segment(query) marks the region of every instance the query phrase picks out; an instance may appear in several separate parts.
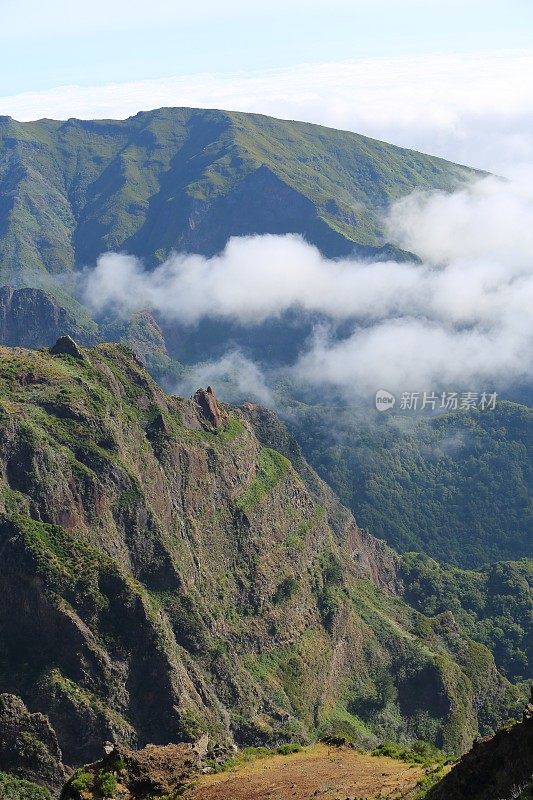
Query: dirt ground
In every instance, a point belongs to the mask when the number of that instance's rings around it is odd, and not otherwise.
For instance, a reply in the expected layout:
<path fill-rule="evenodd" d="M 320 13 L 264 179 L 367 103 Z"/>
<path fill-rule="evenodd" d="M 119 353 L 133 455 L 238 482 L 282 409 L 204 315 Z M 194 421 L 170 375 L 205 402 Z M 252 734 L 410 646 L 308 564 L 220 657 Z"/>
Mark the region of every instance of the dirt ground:
<path fill-rule="evenodd" d="M 203 776 L 184 795 L 185 800 L 312 800 L 375 800 L 396 800 L 412 788 L 423 774 L 423 770 L 392 759 L 359 754 L 349 749 L 331 748 L 325 745 L 316 745 L 296 754 L 258 759 L 233 771 Z"/>

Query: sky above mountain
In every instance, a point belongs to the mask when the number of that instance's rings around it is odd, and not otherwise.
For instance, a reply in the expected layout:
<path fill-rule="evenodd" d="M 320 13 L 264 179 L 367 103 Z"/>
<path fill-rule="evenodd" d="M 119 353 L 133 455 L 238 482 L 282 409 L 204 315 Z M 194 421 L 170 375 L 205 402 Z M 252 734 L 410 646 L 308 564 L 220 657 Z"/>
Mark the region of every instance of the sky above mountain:
<path fill-rule="evenodd" d="M 47 2 L 3 0 L 0 39 L 0 113 L 24 120 L 42 117 L 122 118 L 140 111 L 164 105 L 214 107 L 260 112 L 348 129 L 504 174 L 533 160 L 533 50 L 530 45 L 533 28 L 533 8 L 528 0 L 493 1 L 387 0 L 374 4 L 357 0 L 308 3 L 298 0 L 253 4 L 241 2 L 185 4 L 159 0 L 146 4 L 118 1 L 71 4 L 61 0 Z"/>

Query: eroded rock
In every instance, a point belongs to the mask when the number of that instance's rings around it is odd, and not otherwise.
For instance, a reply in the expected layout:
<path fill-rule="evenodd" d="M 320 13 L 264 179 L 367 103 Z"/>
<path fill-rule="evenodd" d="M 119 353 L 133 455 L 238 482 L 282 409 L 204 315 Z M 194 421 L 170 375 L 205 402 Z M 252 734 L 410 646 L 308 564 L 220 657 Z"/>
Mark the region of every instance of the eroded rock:
<path fill-rule="evenodd" d="M 175 796 L 193 774 L 199 772 L 201 755 L 204 748 L 204 742 L 172 744 L 163 746 L 149 745 L 138 751 L 117 747 L 108 752 L 109 748 L 105 748 L 105 755 L 103 759 L 82 769 L 85 785 L 84 798 L 101 797 L 103 776 L 107 776 L 108 785 L 115 785 L 115 794 L 123 800 L 138 800 L 145 798 Z M 62 800 L 79 800 L 79 794 L 71 779 L 66 785 L 61 796 Z"/>
<path fill-rule="evenodd" d="M 65 335 L 58 338 L 55 344 L 50 349 L 50 354 L 55 355 L 66 354 L 78 359 L 85 359 L 84 355 L 74 340 L 69 335 Z"/>
<path fill-rule="evenodd" d="M 210 385 L 205 390 L 201 388 L 197 390 L 192 398 L 199 408 L 201 420 L 204 427 L 215 429 L 221 428 L 228 423 L 228 415 L 219 405 L 215 393 Z"/>

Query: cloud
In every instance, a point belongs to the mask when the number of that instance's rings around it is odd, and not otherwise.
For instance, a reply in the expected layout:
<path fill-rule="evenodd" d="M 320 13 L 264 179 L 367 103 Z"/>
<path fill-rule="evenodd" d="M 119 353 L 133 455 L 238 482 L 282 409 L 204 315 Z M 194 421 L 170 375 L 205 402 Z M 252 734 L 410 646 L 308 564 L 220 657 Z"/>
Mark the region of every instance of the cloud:
<path fill-rule="evenodd" d="M 199 386 L 215 385 L 218 396 L 224 401 L 236 404 L 246 401 L 257 402 L 272 408 L 275 404 L 271 390 L 268 386 L 265 375 L 255 363 L 246 357 L 238 349 L 229 352 L 219 359 L 198 364 L 190 368 L 185 376 L 173 389 L 173 393 L 183 396 L 191 396 Z"/>
<path fill-rule="evenodd" d="M 381 322 L 370 328 L 355 331 L 350 337 L 339 342 L 330 339 L 318 337 L 310 351 L 301 358 L 292 373 L 303 383 L 329 385 L 350 396 L 367 396 L 382 387 L 397 393 L 406 391 L 465 390 L 479 391 L 505 387 L 531 375 L 531 330 L 520 333 L 496 325 L 491 329 L 454 330 L 430 321 L 408 318 Z"/>
<path fill-rule="evenodd" d="M 508 174 L 513 165 L 533 162 L 533 50 L 494 50 L 463 54 L 436 54 L 362 59 L 340 63 L 308 64 L 273 71 L 221 75 L 197 74 L 131 83 L 86 87 L 70 86 L 0 98 L 0 113 L 27 120 L 43 117 L 123 118 L 143 110 L 164 106 L 212 107 L 269 114 L 283 118 L 297 119 L 350 130 L 495 172 Z"/>
<path fill-rule="evenodd" d="M 127 317 L 132 311 L 149 306 L 168 319 L 193 324 L 207 317 L 230 320 L 249 325 L 256 325 L 293 308 L 312 313 L 323 313 L 335 319 L 386 315 L 411 299 L 417 303 L 416 294 L 420 281 L 416 266 L 391 263 L 369 264 L 346 260 L 336 262 L 323 259 L 316 248 L 308 244 L 298 235 L 265 235 L 231 238 L 222 254 L 210 258 L 194 255 L 175 254 L 153 271 L 146 270 L 138 259 L 124 254 L 106 253 L 99 258 L 95 269 L 88 274 L 85 292 L 85 300 L 95 311 L 110 310 Z"/>
<path fill-rule="evenodd" d="M 310 386 L 330 386 L 341 392 L 367 394 L 381 387 L 397 392 L 448 388 L 485 389 L 531 379 L 533 365 L 533 195 L 528 180 L 522 184 L 487 178 L 453 194 L 416 193 L 393 207 L 388 222 L 391 239 L 423 256 L 424 264 L 364 263 L 353 260 L 330 261 L 296 235 L 232 238 L 221 255 L 208 259 L 198 255 L 176 255 L 150 273 L 137 259 L 123 254 L 104 254 L 86 278 L 86 301 L 97 311 L 110 309 L 126 315 L 146 305 L 168 319 L 191 325 L 206 317 L 228 320 L 251 326 L 293 310 L 327 318 L 330 325 L 316 329 L 313 341 L 291 369 L 291 378 Z M 225 367 L 232 366 L 257 384 L 260 376 L 251 372 L 251 365 L 233 354 Z M 343 322 L 343 339 L 338 331 Z"/>

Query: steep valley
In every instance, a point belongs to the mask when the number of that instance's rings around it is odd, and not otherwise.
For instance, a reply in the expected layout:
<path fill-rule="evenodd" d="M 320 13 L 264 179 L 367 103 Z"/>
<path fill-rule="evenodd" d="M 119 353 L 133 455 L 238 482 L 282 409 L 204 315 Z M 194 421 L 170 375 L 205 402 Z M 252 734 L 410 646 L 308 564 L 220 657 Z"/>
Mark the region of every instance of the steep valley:
<path fill-rule="evenodd" d="M 333 736 L 369 748 L 386 739 L 425 739 L 452 753 L 466 752 L 476 733 L 490 731 L 520 707 L 524 694 L 497 670 L 491 650 L 469 638 L 450 612 L 427 617 L 405 601 L 398 556 L 360 527 L 304 460 L 297 445 L 273 413 L 250 405 L 238 408 L 221 405 L 210 391 L 200 390 L 191 400 L 165 395 L 128 347 L 106 344 L 85 349 L 63 339 L 53 350 L 0 349 L 0 459 L 1 463 L 0 582 L 3 601 L 0 610 L 0 692 L 19 696 L 31 713 L 44 713 L 68 767 L 98 759 L 105 739 L 134 747 L 195 739 L 207 731 L 213 746 L 268 745 Z"/>

